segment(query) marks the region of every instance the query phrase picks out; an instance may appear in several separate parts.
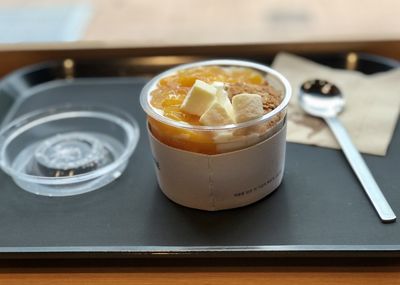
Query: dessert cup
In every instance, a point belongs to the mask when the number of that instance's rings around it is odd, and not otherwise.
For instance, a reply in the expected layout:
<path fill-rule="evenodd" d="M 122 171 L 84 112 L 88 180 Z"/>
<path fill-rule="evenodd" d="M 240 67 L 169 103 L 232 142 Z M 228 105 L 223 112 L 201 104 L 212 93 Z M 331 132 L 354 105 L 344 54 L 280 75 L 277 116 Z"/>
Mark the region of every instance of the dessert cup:
<path fill-rule="evenodd" d="M 162 73 L 151 80 L 143 89 L 141 93 L 141 104 L 148 117 L 148 132 L 159 185 L 164 194 L 174 202 L 188 207 L 211 211 L 234 208 L 248 205 L 261 199 L 276 189 L 281 183 L 284 171 L 286 136 L 286 110 L 291 94 L 290 85 L 282 75 L 267 66 L 251 62 L 239 60 L 210 60 L 177 66 Z M 268 82 L 281 95 L 281 100 L 278 106 L 271 111 L 258 118 L 246 122 L 219 126 L 209 126 L 193 125 L 163 116 L 162 111 L 152 106 L 151 99 L 152 93 L 162 79 L 186 70 L 204 66 L 217 66 L 225 68 L 250 68 L 262 74 Z"/>

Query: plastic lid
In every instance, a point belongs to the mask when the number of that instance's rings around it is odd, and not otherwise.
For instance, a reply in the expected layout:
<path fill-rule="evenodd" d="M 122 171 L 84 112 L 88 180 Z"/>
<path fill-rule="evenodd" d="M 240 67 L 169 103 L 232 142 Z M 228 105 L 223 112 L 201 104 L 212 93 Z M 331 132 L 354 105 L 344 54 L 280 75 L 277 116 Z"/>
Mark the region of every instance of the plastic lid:
<path fill-rule="evenodd" d="M 137 122 L 130 116 L 122 111 L 104 107 L 64 107 L 35 111 L 13 121 L 0 131 L 0 165 L 5 172 L 10 175 L 19 186 L 25 190 L 41 195 L 52 196 L 66 196 L 79 194 L 95 190 L 109 183 L 119 177 L 125 169 L 129 159 L 136 147 L 139 137 L 139 128 Z"/>

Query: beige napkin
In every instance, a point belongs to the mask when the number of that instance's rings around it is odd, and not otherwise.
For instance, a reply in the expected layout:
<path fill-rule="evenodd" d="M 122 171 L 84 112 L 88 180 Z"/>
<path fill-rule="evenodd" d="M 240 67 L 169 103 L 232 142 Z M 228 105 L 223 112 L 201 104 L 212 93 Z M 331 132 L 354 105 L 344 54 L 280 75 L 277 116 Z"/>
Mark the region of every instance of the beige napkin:
<path fill-rule="evenodd" d="M 343 123 L 355 145 L 361 152 L 378 155 L 385 155 L 398 119 L 400 108 L 400 68 L 393 70 L 372 75 L 365 75 L 356 71 L 342 70 L 330 68 L 291 54 L 279 53 L 275 59 L 272 66 L 286 77 L 292 85 L 293 93 L 288 109 L 288 130 L 287 141 L 333 148 L 339 148 L 338 144 L 323 120 L 306 115 L 300 108 L 298 104 L 298 92 L 301 85 L 304 81 L 317 78 L 331 81 L 340 88 L 346 101 L 345 110 L 339 115 L 339 119 Z"/>

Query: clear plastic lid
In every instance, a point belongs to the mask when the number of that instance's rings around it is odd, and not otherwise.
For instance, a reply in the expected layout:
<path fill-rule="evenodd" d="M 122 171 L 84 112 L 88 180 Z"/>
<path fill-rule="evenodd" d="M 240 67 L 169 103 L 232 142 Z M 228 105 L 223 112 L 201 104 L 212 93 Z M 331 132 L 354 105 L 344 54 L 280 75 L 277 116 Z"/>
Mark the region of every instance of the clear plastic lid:
<path fill-rule="evenodd" d="M 139 128 L 137 122 L 129 115 L 121 111 L 106 107 L 73 107 L 69 106 L 40 110 L 27 114 L 13 121 L 3 128 L 0 133 L 0 166 L 23 189 L 36 194 L 50 196 L 66 196 L 79 194 L 95 190 L 109 183 L 119 177 L 125 169 L 129 158 L 135 149 L 139 138 Z"/>

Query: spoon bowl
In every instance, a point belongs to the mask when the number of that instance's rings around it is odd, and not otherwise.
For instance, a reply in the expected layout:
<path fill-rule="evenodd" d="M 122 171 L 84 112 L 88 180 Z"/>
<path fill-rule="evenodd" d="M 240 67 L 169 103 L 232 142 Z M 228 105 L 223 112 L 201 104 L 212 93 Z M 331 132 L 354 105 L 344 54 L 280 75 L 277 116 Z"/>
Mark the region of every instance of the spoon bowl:
<path fill-rule="evenodd" d="M 299 98 L 299 102 L 302 108 L 308 113 L 314 116 L 319 117 L 330 117 L 338 115 L 344 109 L 345 103 L 343 96 L 340 90 L 337 86 L 332 84 L 327 81 L 316 79 L 318 80 L 311 80 L 304 83 L 301 87 Z"/>

